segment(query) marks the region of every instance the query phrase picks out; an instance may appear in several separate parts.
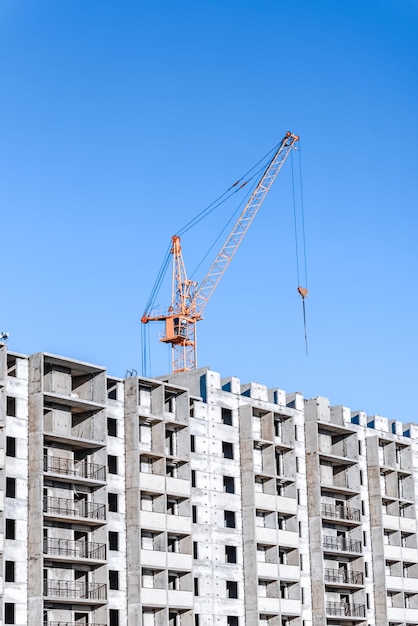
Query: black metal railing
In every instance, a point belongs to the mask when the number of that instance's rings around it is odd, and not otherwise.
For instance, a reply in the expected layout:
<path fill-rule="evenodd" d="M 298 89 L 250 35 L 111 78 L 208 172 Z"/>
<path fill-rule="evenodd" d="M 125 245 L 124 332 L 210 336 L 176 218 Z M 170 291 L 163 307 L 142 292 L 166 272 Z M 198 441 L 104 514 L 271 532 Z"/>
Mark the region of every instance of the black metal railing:
<path fill-rule="evenodd" d="M 70 622 L 66 622 L 58 621 L 60 622 L 54 621 L 46 621 L 48 622 L 44 622 L 44 626 L 80 626 L 80 623 Z M 99 624 L 95 622 L 94 621 L 94 626 L 108 626 L 105 624 Z"/>
<path fill-rule="evenodd" d="M 342 617 L 352 617 L 365 618 L 365 606 L 358 604 L 353 604 L 342 602 L 326 602 L 326 611 L 327 615 Z"/>
<path fill-rule="evenodd" d="M 44 553 L 50 555 L 56 555 L 74 558 L 82 558 L 100 560 L 106 560 L 106 545 L 101 543 L 78 541 L 56 538 L 49 538 L 44 540 Z"/>
<path fill-rule="evenodd" d="M 339 505 L 335 505 L 323 503 L 321 511 L 323 516 L 332 518 L 350 520 L 354 521 L 359 522 L 361 518 L 361 513 L 359 509 L 353 508 L 349 506 Z"/>
<path fill-rule="evenodd" d="M 350 539 L 343 537 L 325 536 L 323 539 L 323 548 L 326 550 L 340 551 L 351 552 L 362 552 L 362 545 L 360 541 Z"/>
<path fill-rule="evenodd" d="M 362 572 L 356 571 L 347 571 L 329 568 L 324 569 L 324 581 L 339 584 L 341 583 L 357 585 L 362 585 L 364 580 Z"/>
<path fill-rule="evenodd" d="M 64 458 L 52 456 L 44 456 L 44 471 L 47 472 L 60 474 L 68 476 L 104 481 L 106 480 L 106 466 L 86 461 L 76 461 Z"/>
<path fill-rule="evenodd" d="M 106 584 L 98 583 L 75 581 L 55 580 L 46 580 L 44 583 L 44 596 L 65 599 L 79 599 L 102 600 L 107 600 L 107 588 Z"/>
<path fill-rule="evenodd" d="M 60 515 L 71 517 L 79 517 L 98 520 L 105 520 L 105 506 L 101 504 L 97 504 L 93 502 L 89 502 L 83 499 L 81 500 L 74 500 L 65 498 L 53 497 L 45 497 L 44 500 L 43 507 L 44 513 Z"/>

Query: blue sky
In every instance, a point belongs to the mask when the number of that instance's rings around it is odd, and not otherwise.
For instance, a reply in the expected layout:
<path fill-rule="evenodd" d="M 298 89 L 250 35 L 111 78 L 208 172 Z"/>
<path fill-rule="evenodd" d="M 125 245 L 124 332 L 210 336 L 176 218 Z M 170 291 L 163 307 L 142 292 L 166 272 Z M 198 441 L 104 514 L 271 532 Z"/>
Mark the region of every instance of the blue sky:
<path fill-rule="evenodd" d="M 9 349 L 25 353 L 48 351 L 106 365 L 113 376 L 141 368 L 140 319 L 171 235 L 205 207 L 279 141 L 287 130 L 300 134 L 309 295 L 307 309 L 309 356 L 305 356 L 301 302 L 297 295 L 290 166 L 286 164 L 205 312 L 206 320 L 199 325 L 199 363 L 221 372 L 312 396 L 327 395 L 331 402 L 405 421 L 418 421 L 418 410 L 414 402 L 417 373 L 417 207 L 418 3 L 414 0 L 329 1 L 287 0 L 188 0 L 152 2 L 93 0 L 3 0 L 0 7 L 0 180 L 2 283 L 0 330 L 10 330 Z M 227 219 L 222 213 L 182 239 L 184 256 L 190 270 Z M 168 372 L 169 356 L 157 339 L 159 328 L 151 331 L 153 376 Z M 168 287 L 157 304 L 169 305 Z"/>

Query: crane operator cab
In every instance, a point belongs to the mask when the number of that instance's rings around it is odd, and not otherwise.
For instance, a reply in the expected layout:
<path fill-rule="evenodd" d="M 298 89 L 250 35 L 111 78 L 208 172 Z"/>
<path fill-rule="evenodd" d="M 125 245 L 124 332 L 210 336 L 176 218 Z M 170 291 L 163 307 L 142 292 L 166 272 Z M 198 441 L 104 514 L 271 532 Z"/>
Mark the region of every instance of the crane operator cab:
<path fill-rule="evenodd" d="M 189 334 L 188 324 L 194 322 L 190 322 L 186 317 L 177 316 L 175 317 L 170 317 L 166 318 L 165 322 L 166 330 L 164 339 L 161 340 L 168 343 L 187 345 L 192 345 L 193 341 L 190 341 Z"/>

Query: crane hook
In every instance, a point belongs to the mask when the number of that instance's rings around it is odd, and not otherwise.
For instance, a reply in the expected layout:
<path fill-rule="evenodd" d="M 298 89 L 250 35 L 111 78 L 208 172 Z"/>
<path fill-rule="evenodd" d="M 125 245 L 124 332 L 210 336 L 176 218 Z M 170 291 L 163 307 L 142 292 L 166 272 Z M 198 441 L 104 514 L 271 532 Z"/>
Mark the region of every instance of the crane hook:
<path fill-rule="evenodd" d="M 308 352 L 307 331 L 306 317 L 305 302 L 305 298 L 307 297 L 308 293 L 308 289 L 300 286 L 298 286 L 297 290 L 299 294 L 302 298 L 303 308 L 304 333 L 305 340 L 305 344 L 306 356 L 308 356 Z"/>

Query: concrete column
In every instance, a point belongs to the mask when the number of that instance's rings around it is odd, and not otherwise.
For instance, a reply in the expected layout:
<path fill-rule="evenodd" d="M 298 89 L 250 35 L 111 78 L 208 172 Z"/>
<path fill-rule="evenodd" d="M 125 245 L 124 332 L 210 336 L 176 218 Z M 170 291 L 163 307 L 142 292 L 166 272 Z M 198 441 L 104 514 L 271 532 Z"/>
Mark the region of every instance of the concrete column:
<path fill-rule="evenodd" d="M 325 605 L 324 578 L 322 535 L 321 499 L 320 480 L 318 430 L 317 422 L 319 414 L 323 409 L 320 398 L 307 401 L 305 405 L 305 435 L 307 490 L 309 525 L 311 580 L 313 626 L 326 626 Z"/>
<path fill-rule="evenodd" d="M 139 400 L 138 393 L 138 377 L 126 378 L 124 385 L 125 391 L 125 448 L 126 470 L 125 478 L 126 490 L 127 568 L 127 592 L 128 626 L 141 626 L 141 603 L 140 599 L 141 579 L 141 565 L 140 552 L 141 548 L 140 507 L 140 487 L 139 442 L 138 409 Z"/>
<path fill-rule="evenodd" d="M 29 489 L 28 498 L 29 525 L 28 530 L 28 613 L 33 624 L 43 624 L 43 618 L 43 438 L 43 355 L 39 353 L 29 357 L 29 427 L 28 444 L 29 448 L 28 461 L 28 485 Z"/>
<path fill-rule="evenodd" d="M 243 554 L 245 601 L 245 626 L 258 626 L 259 620 L 257 574 L 257 546 L 255 528 L 255 506 L 253 450 L 254 446 L 252 427 L 252 405 L 240 406 L 239 421 L 240 433 L 241 478 L 242 500 L 243 530 Z"/>
<path fill-rule="evenodd" d="M 366 437 L 367 451 L 367 466 L 369 497 L 370 524 L 373 559 L 374 599 L 376 624 L 384 624 L 388 623 L 386 590 L 385 575 L 385 561 L 383 537 L 383 525 L 382 502 L 380 482 L 379 441 L 378 436 Z"/>

